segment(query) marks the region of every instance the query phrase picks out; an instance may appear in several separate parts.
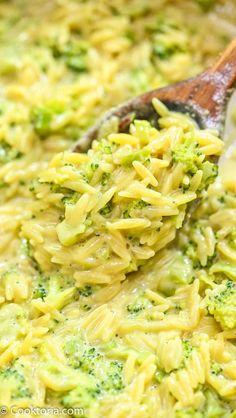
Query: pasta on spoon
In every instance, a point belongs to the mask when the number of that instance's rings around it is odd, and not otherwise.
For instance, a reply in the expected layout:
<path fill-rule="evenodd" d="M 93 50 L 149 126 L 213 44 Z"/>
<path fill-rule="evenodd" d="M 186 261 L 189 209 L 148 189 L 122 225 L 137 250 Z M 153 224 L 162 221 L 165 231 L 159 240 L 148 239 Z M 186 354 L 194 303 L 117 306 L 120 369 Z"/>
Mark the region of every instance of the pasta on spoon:
<path fill-rule="evenodd" d="M 42 236 L 43 244 L 38 245 L 32 235 L 35 224 L 40 225 L 40 216 L 44 223 L 43 213 L 35 213 L 34 219 L 24 224 L 23 234 L 24 238 L 30 239 L 35 259 L 40 263 L 45 253 L 54 266 L 59 265 L 64 270 L 72 271 L 78 286 L 89 283 L 110 284 L 114 281 L 122 282 L 128 273 L 137 270 L 139 266 L 152 257 L 175 238 L 176 230 L 182 227 L 185 217 L 187 204 L 197 199 L 207 188 L 217 175 L 217 166 L 212 162 L 212 158 L 220 155 L 224 145 L 216 132 L 209 130 L 201 130 L 189 116 L 170 111 L 155 98 L 153 104 L 158 113 L 157 118 L 159 128 L 155 128 L 146 120 L 136 120 L 131 124 L 129 134 L 116 133 L 117 126 L 110 125 L 111 133 L 107 133 L 101 140 L 93 142 L 91 150 L 86 154 L 65 152 L 54 157 L 49 166 L 40 176 L 38 185 L 35 189 L 36 198 L 50 202 L 44 211 L 53 211 L 56 221 L 54 234 L 47 228 L 42 228 Z"/>

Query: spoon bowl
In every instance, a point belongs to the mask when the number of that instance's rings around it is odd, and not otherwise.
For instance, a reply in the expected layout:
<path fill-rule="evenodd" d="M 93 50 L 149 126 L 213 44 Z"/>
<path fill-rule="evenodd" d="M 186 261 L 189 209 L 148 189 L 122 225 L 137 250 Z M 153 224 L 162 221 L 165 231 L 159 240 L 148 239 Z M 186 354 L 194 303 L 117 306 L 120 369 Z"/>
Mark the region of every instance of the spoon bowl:
<path fill-rule="evenodd" d="M 102 125 L 114 116 L 118 118 L 119 122 L 119 132 L 127 132 L 131 122 L 135 119 L 156 120 L 156 113 L 151 102 L 156 97 L 165 104 L 171 110 L 190 114 L 196 121 L 201 128 L 206 128 L 215 129 L 222 133 L 224 128 L 224 124 L 226 107 L 236 81 L 236 38 L 229 45 L 215 64 L 211 67 L 199 75 L 193 78 L 162 88 L 150 91 L 132 99 L 106 112 L 104 116 L 79 140 L 75 146 L 74 151 L 79 152 L 86 152 L 90 147 L 91 143 L 94 139 L 99 138 L 99 131 Z"/>

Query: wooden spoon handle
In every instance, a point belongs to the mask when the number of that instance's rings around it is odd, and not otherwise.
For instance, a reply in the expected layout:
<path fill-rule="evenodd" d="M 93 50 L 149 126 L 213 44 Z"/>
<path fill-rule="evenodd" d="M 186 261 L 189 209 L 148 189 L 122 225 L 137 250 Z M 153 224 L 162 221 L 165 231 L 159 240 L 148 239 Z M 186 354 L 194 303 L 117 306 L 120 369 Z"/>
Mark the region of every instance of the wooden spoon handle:
<path fill-rule="evenodd" d="M 223 130 L 225 117 L 226 105 L 234 87 L 236 82 L 236 39 L 234 39 L 215 64 L 195 79 L 193 84 L 189 81 L 188 92 L 184 99 L 199 115 L 201 124 L 205 127 L 215 128 L 221 131 Z"/>
<path fill-rule="evenodd" d="M 229 45 L 223 53 L 215 64 L 208 71 L 209 74 L 216 74 L 221 75 L 221 82 L 225 89 L 228 90 L 235 86 L 236 80 L 236 37 Z M 217 79 L 216 81 L 217 85 L 218 85 Z"/>
<path fill-rule="evenodd" d="M 157 89 L 138 98 L 139 102 L 144 102 L 146 106 L 151 102 L 152 98 L 156 97 L 168 105 L 169 108 L 176 110 L 191 113 L 201 127 L 217 129 L 222 132 L 224 127 L 225 113 L 228 100 L 236 83 L 236 38 L 229 45 L 216 63 L 211 67 L 196 77 L 167 87 L 162 89 Z M 134 109 L 138 104 L 136 102 Z"/>

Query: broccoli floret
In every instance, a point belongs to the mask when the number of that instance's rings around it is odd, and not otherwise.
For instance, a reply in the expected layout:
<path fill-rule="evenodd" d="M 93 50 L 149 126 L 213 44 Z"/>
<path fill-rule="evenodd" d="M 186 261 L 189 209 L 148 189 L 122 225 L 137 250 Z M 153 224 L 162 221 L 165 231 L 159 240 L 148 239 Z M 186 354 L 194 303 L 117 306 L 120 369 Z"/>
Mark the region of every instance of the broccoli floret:
<path fill-rule="evenodd" d="M 86 43 L 82 41 L 78 41 L 72 40 L 74 41 L 69 41 L 66 45 L 62 46 L 54 45 L 53 48 L 53 54 L 55 58 L 59 58 L 63 59 L 67 67 L 72 70 L 78 73 L 82 73 L 87 71 L 88 70 L 87 65 L 87 57 L 88 47 Z"/>
<path fill-rule="evenodd" d="M 103 173 L 101 177 L 101 184 L 102 186 L 106 186 L 110 178 L 111 174 L 109 173 Z"/>
<path fill-rule="evenodd" d="M 227 414 L 231 413 L 230 412 L 230 407 L 220 399 L 214 391 L 208 388 L 205 392 L 205 402 L 203 407 L 199 410 L 193 409 L 194 408 L 183 409 L 177 411 L 175 417 L 178 418 L 224 418 L 232 416 Z"/>
<path fill-rule="evenodd" d="M 205 414 L 204 417 L 209 418 L 222 418 L 228 416 L 227 412 L 229 412 L 230 408 L 223 402 L 213 390 L 207 389 L 205 393 L 205 397 L 206 399 L 204 407 Z"/>
<path fill-rule="evenodd" d="M 68 360 L 69 365 L 75 369 L 79 370 L 87 375 L 96 382 L 97 387 L 99 386 L 101 393 L 108 392 L 115 392 L 121 390 L 123 387 L 123 379 L 122 375 L 123 371 L 123 363 L 116 361 L 112 361 L 107 359 L 104 354 L 94 347 L 85 342 L 82 334 L 68 338 L 64 346 L 64 351 Z"/>
<path fill-rule="evenodd" d="M 93 172 L 97 170 L 98 167 L 99 169 L 99 163 L 98 162 L 94 162 L 90 164 L 91 169 Z"/>
<path fill-rule="evenodd" d="M 84 297 L 88 297 L 92 295 L 93 291 L 91 286 L 90 285 L 86 285 L 82 287 L 80 287 L 78 288 L 79 294 Z"/>
<path fill-rule="evenodd" d="M 161 278 L 158 284 L 158 289 L 162 292 L 167 295 L 172 295 L 179 286 L 179 285 L 188 284 L 192 282 L 193 276 L 193 269 L 192 264 L 190 260 L 187 256 L 184 256 L 181 252 L 177 252 L 172 262 L 166 270 L 165 274 L 163 273 Z"/>
<path fill-rule="evenodd" d="M 25 381 L 25 379 L 23 375 L 17 370 L 13 366 L 11 367 L 7 367 L 1 370 L 0 373 L 0 379 L 9 379 L 14 378 L 19 382 L 24 383 Z"/>
<path fill-rule="evenodd" d="M 122 217 L 125 219 L 127 219 L 131 217 L 129 210 L 130 209 L 125 209 L 122 214 Z"/>
<path fill-rule="evenodd" d="M 159 59 L 164 60 L 170 58 L 175 54 L 186 51 L 188 47 L 185 35 L 181 27 L 180 31 L 177 26 L 175 21 L 170 21 L 168 16 L 162 16 L 158 18 L 158 21 L 153 25 L 149 26 L 149 30 L 154 33 L 153 38 L 153 47 L 152 49 L 154 57 L 158 57 Z"/>
<path fill-rule="evenodd" d="M 59 103 L 55 102 L 50 102 L 43 105 L 34 106 L 31 110 L 30 115 L 30 119 L 35 131 L 42 139 L 46 137 L 52 133 L 52 124 L 55 118 L 56 117 L 60 114 L 64 112 L 65 110 L 64 106 Z"/>
<path fill-rule="evenodd" d="M 23 154 L 17 150 L 7 143 L 3 141 L 1 141 L 0 144 L 0 165 L 3 164 L 5 164 L 13 160 L 21 158 Z"/>
<path fill-rule="evenodd" d="M 33 291 L 32 295 L 33 299 L 42 298 L 40 299 L 44 300 L 48 294 L 49 288 L 49 277 L 48 277 L 43 274 L 39 274 L 35 279 L 35 281 L 33 287 Z"/>
<path fill-rule="evenodd" d="M 109 201 L 103 208 L 99 210 L 99 213 L 104 216 L 109 215 L 107 214 L 111 213 L 113 206 L 111 201 Z"/>
<path fill-rule="evenodd" d="M 105 391 L 114 393 L 119 391 L 123 389 L 124 387 L 123 379 L 122 375 L 123 369 L 123 364 L 117 361 L 112 361 L 109 366 L 108 369 L 106 378 L 101 382 L 101 388 Z"/>
<path fill-rule="evenodd" d="M 74 368 L 77 369 L 80 367 L 81 363 L 80 358 L 82 357 L 83 351 L 83 344 L 84 342 L 81 334 L 77 334 L 76 336 L 71 336 L 67 338 L 64 344 L 64 351 L 66 356 L 68 360 L 69 365 Z"/>
<path fill-rule="evenodd" d="M 56 309 L 60 309 L 70 302 L 74 296 L 76 290 L 73 286 L 73 280 L 69 277 L 62 276 L 59 274 L 55 273 L 48 276 L 42 274 L 36 277 L 33 289 L 33 298 L 35 299 L 40 298 L 47 304 Z"/>
<path fill-rule="evenodd" d="M 163 42 L 157 41 L 153 46 L 153 51 L 154 55 L 158 56 L 161 59 L 166 59 L 168 58 L 175 52 L 175 48 L 169 47 L 169 46 L 164 44 Z"/>
<path fill-rule="evenodd" d="M 132 314 L 136 315 L 138 314 L 149 307 L 152 306 L 149 300 L 143 297 L 139 297 L 134 303 L 131 303 L 126 306 L 127 311 Z"/>
<path fill-rule="evenodd" d="M 192 352 L 193 352 L 193 346 L 189 340 L 184 340 L 182 341 L 183 347 L 183 352 L 184 362 L 190 357 Z"/>
<path fill-rule="evenodd" d="M 205 161 L 202 165 L 201 169 L 203 170 L 203 174 L 201 182 L 201 188 L 205 188 L 211 184 L 217 176 L 218 174 L 218 166 L 208 161 Z"/>
<path fill-rule="evenodd" d="M 108 140 L 104 139 L 103 139 L 97 143 L 97 147 L 96 150 L 101 152 L 101 154 L 111 154 L 112 152 L 112 145 Z"/>
<path fill-rule="evenodd" d="M 214 317 L 221 325 L 223 329 L 232 329 L 236 327 L 236 284 L 232 281 L 228 280 L 223 283 L 212 290 L 208 298 L 208 310 L 210 314 L 214 316 Z"/>
<path fill-rule="evenodd" d="M 33 293 L 33 297 L 34 299 L 41 298 L 43 301 L 47 295 L 48 292 L 47 291 L 45 287 L 42 283 L 39 283 L 37 287 L 34 289 Z"/>
<path fill-rule="evenodd" d="M 72 205 L 76 204 L 79 198 L 80 194 L 76 192 L 72 192 L 74 193 L 68 193 L 68 196 L 64 196 L 62 199 L 63 204 Z"/>
<path fill-rule="evenodd" d="M 178 162 L 182 163 L 184 167 L 185 173 L 192 175 L 194 175 L 200 168 L 203 172 L 201 183 L 199 190 L 206 188 L 210 184 L 214 181 L 218 174 L 218 169 L 217 165 L 208 161 L 203 162 L 205 157 L 198 147 L 198 144 L 187 142 L 183 144 L 178 144 L 172 153 L 173 162 Z"/>
<path fill-rule="evenodd" d="M 133 208 L 136 209 L 143 209 L 145 207 L 150 206 L 150 204 L 140 199 L 139 201 L 138 199 L 138 201 L 134 203 Z"/>
<path fill-rule="evenodd" d="M 12 399 L 27 398 L 31 398 L 32 396 L 32 394 L 29 388 L 27 387 L 20 387 L 17 391 L 12 397 Z"/>
<path fill-rule="evenodd" d="M 43 138 L 50 134 L 51 130 L 51 124 L 53 117 L 52 113 L 50 109 L 44 106 L 36 106 L 32 109 L 31 114 L 31 121 L 33 125 L 35 131 L 39 136 Z"/>
<path fill-rule="evenodd" d="M 90 409 L 92 404 L 93 404 L 96 399 L 101 392 L 100 388 L 99 387 L 95 382 L 91 383 L 91 385 L 83 385 L 81 381 L 81 384 L 74 389 L 69 392 L 63 397 L 61 402 L 64 407 L 69 408 L 83 408 L 85 411 Z"/>
<path fill-rule="evenodd" d="M 37 189 L 38 189 L 40 183 L 39 183 L 38 179 L 34 179 L 29 183 L 29 187 L 28 190 L 33 193 L 37 193 Z"/>
<path fill-rule="evenodd" d="M 11 399 L 27 398 L 31 398 L 32 394 L 28 386 L 27 385 L 25 378 L 23 374 L 20 369 L 19 371 L 17 368 L 17 363 L 13 364 L 15 365 L 5 367 L 1 370 L 0 371 L 0 392 L 4 391 L 4 386 L 6 382 L 11 385 L 12 389 L 12 394 Z"/>
<path fill-rule="evenodd" d="M 133 161 L 139 161 L 143 162 L 147 160 L 150 156 L 150 149 L 146 147 L 144 147 L 144 148 L 131 153 L 124 156 L 121 161 L 121 164 L 128 167 L 132 165 Z"/>
<path fill-rule="evenodd" d="M 102 358 L 102 354 L 94 347 L 90 347 L 90 348 L 84 350 L 84 351 L 81 357 L 80 358 L 80 366 L 81 370 L 89 374 L 94 374 L 94 370 L 98 361 L 98 360 Z"/>
<path fill-rule="evenodd" d="M 199 144 L 193 143 L 189 143 L 187 142 L 183 144 L 178 144 L 172 152 L 172 156 L 173 162 L 179 163 L 177 162 L 183 163 L 185 172 L 194 175 L 202 165 L 202 163 L 204 159 L 204 154 L 199 150 L 198 145 Z"/>
<path fill-rule="evenodd" d="M 83 304 L 81 307 L 81 309 L 82 309 L 87 312 L 91 310 L 92 308 L 92 306 L 87 304 Z"/>
<path fill-rule="evenodd" d="M 223 370 L 220 364 L 216 362 L 213 362 L 212 361 L 210 370 L 211 374 L 212 374 L 216 376 L 218 376 L 221 372 L 222 374 L 222 370 Z"/>
<path fill-rule="evenodd" d="M 50 183 L 50 191 L 53 193 L 62 194 L 64 195 L 61 200 L 64 205 L 69 204 L 67 205 L 72 205 L 76 204 L 81 194 L 72 190 L 61 186 L 57 184 L 52 183 L 51 185 Z"/>
<path fill-rule="evenodd" d="M 135 217 L 137 213 L 136 211 L 139 211 L 148 206 L 150 206 L 150 204 L 140 199 L 141 200 L 137 200 L 129 204 L 127 208 L 123 211 L 122 216 L 124 218 L 128 218 Z"/>

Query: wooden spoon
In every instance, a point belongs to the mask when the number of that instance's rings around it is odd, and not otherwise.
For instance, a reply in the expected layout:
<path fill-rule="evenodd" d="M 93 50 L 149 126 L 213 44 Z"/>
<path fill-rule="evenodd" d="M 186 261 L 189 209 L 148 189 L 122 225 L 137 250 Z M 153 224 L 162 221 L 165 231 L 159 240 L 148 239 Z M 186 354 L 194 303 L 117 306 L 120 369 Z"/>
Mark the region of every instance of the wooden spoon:
<path fill-rule="evenodd" d="M 99 137 L 99 130 L 102 124 L 114 116 L 118 117 L 119 121 L 119 132 L 127 132 L 130 124 L 134 119 L 156 120 L 156 113 L 152 105 L 152 99 L 157 98 L 167 105 L 169 109 L 189 114 L 194 118 L 201 128 L 212 128 L 217 130 L 222 133 L 224 126 L 226 107 L 236 81 L 236 38 L 230 44 L 216 63 L 211 67 L 196 77 L 162 88 L 145 93 L 126 102 L 108 111 L 79 141 L 75 147 L 75 151 L 82 152 L 89 150 L 92 140 Z"/>

